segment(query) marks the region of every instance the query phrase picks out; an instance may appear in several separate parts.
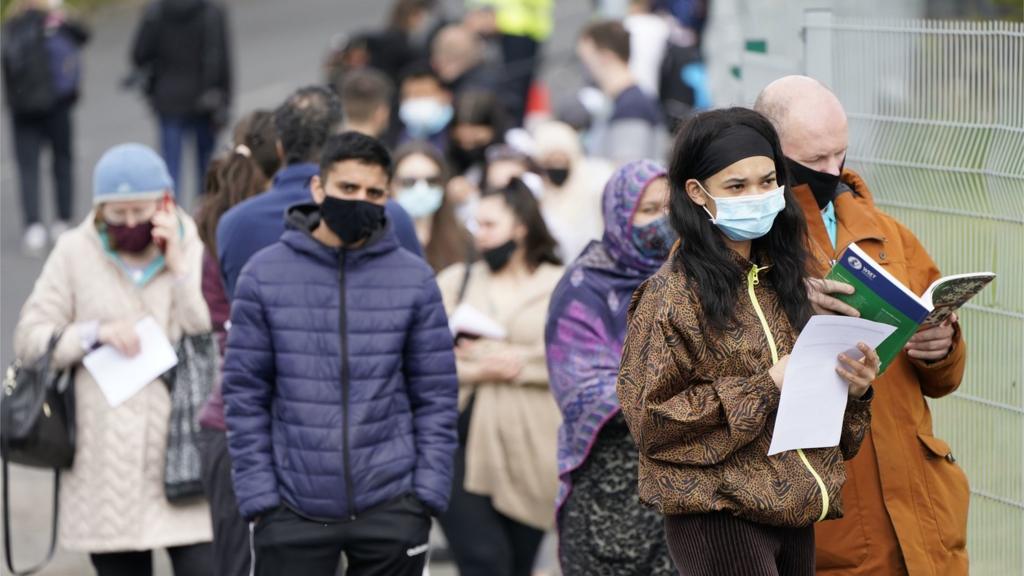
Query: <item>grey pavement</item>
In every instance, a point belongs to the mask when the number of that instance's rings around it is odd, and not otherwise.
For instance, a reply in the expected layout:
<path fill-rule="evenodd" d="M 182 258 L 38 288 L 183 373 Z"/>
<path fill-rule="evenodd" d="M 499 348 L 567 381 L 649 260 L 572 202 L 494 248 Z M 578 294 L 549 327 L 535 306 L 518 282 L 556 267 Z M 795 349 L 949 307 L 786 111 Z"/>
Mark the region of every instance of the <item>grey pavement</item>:
<path fill-rule="evenodd" d="M 384 0 L 226 0 L 230 13 L 236 69 L 236 114 L 258 108 L 273 108 L 294 88 L 321 80 L 321 61 L 334 34 L 378 27 L 386 21 L 391 2 Z M 142 5 L 138 2 L 126 1 L 104 7 L 88 17 L 93 27 L 93 39 L 85 51 L 83 96 L 76 111 L 74 123 L 76 222 L 84 218 L 90 207 L 91 169 L 106 148 L 130 140 L 157 146 L 156 124 L 138 93 L 121 91 L 118 83 L 128 70 L 127 55 Z M 12 334 L 21 307 L 43 265 L 43 260 L 21 255 L 21 215 L 7 110 L 0 121 L 0 307 L 0 362 L 4 367 L 12 361 Z M 49 473 L 15 467 L 11 484 L 16 559 L 23 566 L 43 555 L 47 544 L 52 486 Z M 550 57 L 544 75 L 559 99 L 579 82 L 579 70 L 571 55 L 571 47 L 581 24 L 587 19 L 590 1 L 567 0 L 556 3 L 557 28 L 545 51 Z M 47 576 L 92 574 L 86 555 L 61 551 L 51 565 L 40 574 Z M 42 169 L 44 220 L 52 213 L 52 195 L 48 156 L 43 156 Z M 169 563 L 164 553 L 156 554 L 156 575 L 170 575 Z M 193 183 L 191 156 L 186 150 L 186 165 L 182 178 L 188 188 Z M 433 576 L 448 576 L 456 573 L 450 565 L 431 566 Z M 550 550 L 544 555 L 551 561 Z"/>

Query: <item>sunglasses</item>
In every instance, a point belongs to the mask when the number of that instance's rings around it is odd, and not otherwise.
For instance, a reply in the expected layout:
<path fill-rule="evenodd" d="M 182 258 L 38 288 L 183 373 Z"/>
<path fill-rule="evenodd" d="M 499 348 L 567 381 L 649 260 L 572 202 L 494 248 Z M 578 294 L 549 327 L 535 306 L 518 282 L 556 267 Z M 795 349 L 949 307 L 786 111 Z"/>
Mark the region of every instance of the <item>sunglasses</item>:
<path fill-rule="evenodd" d="M 443 185 L 442 178 L 439 176 L 431 176 L 433 177 L 421 178 L 398 178 L 397 181 L 401 188 L 411 188 L 421 181 L 425 181 L 428 185 L 434 187 Z"/>

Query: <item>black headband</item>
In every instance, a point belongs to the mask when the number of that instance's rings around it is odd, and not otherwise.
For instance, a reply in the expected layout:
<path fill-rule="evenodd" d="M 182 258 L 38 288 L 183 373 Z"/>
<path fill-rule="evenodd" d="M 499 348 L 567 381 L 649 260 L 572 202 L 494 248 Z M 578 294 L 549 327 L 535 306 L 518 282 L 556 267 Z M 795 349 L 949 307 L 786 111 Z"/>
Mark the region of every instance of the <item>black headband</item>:
<path fill-rule="evenodd" d="M 713 141 L 706 148 L 700 161 L 697 165 L 694 175 L 698 180 L 703 180 L 719 172 L 730 165 L 746 158 L 757 156 L 764 156 L 774 159 L 775 152 L 771 144 L 761 133 L 746 125 L 733 125 L 726 129 Z"/>

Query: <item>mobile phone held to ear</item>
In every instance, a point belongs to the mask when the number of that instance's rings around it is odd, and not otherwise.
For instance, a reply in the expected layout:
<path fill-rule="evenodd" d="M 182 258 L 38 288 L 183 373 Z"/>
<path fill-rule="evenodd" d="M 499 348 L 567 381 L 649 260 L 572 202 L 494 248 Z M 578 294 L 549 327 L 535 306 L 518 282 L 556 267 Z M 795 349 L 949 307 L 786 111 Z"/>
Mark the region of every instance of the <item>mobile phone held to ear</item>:
<path fill-rule="evenodd" d="M 161 201 L 158 211 L 160 211 L 173 214 L 175 209 L 175 202 L 170 192 L 166 191 Z M 159 238 L 153 240 L 162 253 L 166 251 L 166 240 Z"/>

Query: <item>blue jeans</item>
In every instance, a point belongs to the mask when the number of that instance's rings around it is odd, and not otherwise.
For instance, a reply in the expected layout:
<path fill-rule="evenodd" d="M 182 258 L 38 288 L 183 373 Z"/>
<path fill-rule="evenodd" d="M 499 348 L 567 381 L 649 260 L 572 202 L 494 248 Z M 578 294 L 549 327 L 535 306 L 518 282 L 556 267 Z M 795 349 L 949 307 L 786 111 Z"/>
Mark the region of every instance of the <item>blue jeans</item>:
<path fill-rule="evenodd" d="M 194 135 L 197 157 L 197 180 L 196 197 L 204 193 L 206 172 L 213 152 L 216 136 L 209 114 L 189 117 L 176 117 L 164 116 L 160 117 L 161 147 L 162 154 L 175 185 L 175 192 L 178 202 L 187 205 L 183 200 L 187 197 L 181 183 L 180 176 L 182 150 L 187 132 Z"/>

